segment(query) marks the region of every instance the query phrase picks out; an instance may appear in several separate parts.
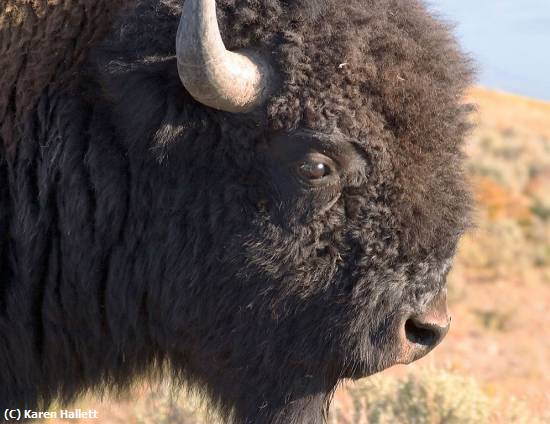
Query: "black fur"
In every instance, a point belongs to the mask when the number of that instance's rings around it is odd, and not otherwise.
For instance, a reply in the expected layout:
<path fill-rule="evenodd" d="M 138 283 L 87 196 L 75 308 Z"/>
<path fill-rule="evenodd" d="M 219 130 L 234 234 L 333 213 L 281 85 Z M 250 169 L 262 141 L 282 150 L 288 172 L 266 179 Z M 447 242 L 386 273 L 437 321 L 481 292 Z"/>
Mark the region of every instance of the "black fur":
<path fill-rule="evenodd" d="M 397 327 L 403 318 L 442 289 L 458 239 L 469 224 L 470 197 L 463 178 L 461 144 L 467 129 L 467 107 L 460 102 L 463 91 L 470 81 L 471 69 L 444 25 L 433 19 L 418 0 L 219 0 L 219 21 L 227 48 L 251 47 L 269 56 L 279 75 L 277 90 L 262 110 L 236 115 L 212 110 L 195 102 L 180 84 L 175 63 L 174 41 L 181 8 L 176 0 L 142 0 L 120 9 L 117 1 L 52 2 L 10 0 L 0 15 L 2 77 L 0 103 L 0 409 L 44 407 L 57 397 L 67 402 L 87 389 L 124 388 L 136 378 L 167 364 L 183 382 L 202 388 L 229 423 L 320 423 L 338 379 L 368 375 L 392 365 L 398 352 Z M 300 176 L 299 165 L 312 154 L 330 158 L 333 173 L 320 183 L 309 183 Z"/>

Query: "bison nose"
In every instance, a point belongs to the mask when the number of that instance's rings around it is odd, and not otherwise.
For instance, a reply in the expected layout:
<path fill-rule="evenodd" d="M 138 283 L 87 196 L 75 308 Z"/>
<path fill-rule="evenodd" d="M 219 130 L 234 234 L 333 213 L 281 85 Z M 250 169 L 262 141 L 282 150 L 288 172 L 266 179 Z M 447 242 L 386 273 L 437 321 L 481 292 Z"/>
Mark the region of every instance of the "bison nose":
<path fill-rule="evenodd" d="M 442 323 L 422 320 L 422 317 L 410 317 L 405 324 L 405 334 L 408 342 L 425 347 L 430 349 L 436 346 L 444 338 L 448 331 L 450 324 L 448 320 Z"/>
<path fill-rule="evenodd" d="M 401 336 L 401 343 L 402 347 L 399 356 L 399 363 L 409 363 L 421 358 L 429 352 L 442 341 L 449 329 L 451 320 L 448 314 L 446 302 L 446 294 L 443 292 L 437 296 L 421 311 L 413 314 L 406 319 L 403 326 Z"/>

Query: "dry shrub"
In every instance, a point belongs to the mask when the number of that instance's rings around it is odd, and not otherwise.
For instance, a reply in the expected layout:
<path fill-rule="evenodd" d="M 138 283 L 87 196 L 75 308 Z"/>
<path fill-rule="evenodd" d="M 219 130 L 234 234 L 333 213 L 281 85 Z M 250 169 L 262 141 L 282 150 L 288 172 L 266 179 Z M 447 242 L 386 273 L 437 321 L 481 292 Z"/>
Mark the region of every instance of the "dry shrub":
<path fill-rule="evenodd" d="M 514 399 L 507 399 L 506 402 L 496 399 L 484 392 L 475 379 L 461 376 L 444 371 L 427 371 L 421 374 L 410 374 L 406 377 L 400 378 L 382 375 L 360 381 L 346 390 L 347 394 L 351 400 L 351 408 L 338 398 L 333 405 L 329 420 L 329 424 L 489 424 L 542 424 L 542 420 L 532 415 L 524 404 Z"/>

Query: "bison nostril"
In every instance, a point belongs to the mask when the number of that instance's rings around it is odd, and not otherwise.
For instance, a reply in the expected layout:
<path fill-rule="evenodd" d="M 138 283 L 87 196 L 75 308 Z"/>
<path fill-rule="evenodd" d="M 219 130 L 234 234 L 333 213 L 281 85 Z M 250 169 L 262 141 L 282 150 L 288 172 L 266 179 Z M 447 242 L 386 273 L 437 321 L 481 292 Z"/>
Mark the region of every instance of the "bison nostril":
<path fill-rule="evenodd" d="M 422 322 L 416 318 L 409 318 L 405 323 L 405 334 L 407 339 L 412 343 L 425 346 L 431 348 L 437 345 L 441 341 L 448 331 L 449 325 L 442 326 L 437 324 L 426 322 Z"/>

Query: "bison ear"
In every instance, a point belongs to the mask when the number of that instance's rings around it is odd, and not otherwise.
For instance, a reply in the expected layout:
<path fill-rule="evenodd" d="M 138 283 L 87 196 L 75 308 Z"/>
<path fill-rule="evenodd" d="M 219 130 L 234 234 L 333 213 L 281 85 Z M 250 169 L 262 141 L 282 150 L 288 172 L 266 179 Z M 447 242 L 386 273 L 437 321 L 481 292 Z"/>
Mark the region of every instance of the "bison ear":
<path fill-rule="evenodd" d="M 221 37 L 216 16 L 216 5 L 215 0 L 185 0 L 183 10 L 177 34 L 176 46 L 178 70 L 181 81 L 187 90 L 197 101 L 213 108 L 230 112 L 249 112 L 263 103 L 270 91 L 272 69 L 264 59 L 254 52 L 240 51 L 233 52 L 226 50 Z"/>

